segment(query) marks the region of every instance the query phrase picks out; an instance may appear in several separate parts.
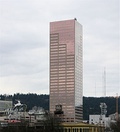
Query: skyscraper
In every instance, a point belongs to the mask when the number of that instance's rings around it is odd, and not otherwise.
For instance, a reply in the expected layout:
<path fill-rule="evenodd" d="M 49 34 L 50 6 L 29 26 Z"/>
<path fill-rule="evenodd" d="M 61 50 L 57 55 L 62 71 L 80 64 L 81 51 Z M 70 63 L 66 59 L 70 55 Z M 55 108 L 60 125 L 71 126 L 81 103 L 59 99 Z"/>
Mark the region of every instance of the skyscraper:
<path fill-rule="evenodd" d="M 83 102 L 83 76 L 82 59 L 83 61 L 82 52 L 82 43 L 83 39 L 82 32 L 82 26 L 76 19 L 72 19 L 72 20 L 59 21 L 53 22 L 50 23 L 50 111 L 52 114 L 55 110 L 55 106 L 57 105 L 61 105 L 62 106 L 62 110 L 64 113 L 64 117 L 65 121 L 72 122 L 74 122 L 82 120 L 83 112 L 82 108 Z"/>

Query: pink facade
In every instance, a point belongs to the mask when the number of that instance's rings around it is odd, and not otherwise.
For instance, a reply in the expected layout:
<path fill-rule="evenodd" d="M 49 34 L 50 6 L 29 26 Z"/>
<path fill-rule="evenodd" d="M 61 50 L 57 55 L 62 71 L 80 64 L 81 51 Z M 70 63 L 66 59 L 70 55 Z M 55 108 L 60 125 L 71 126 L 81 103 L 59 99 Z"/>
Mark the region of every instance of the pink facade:
<path fill-rule="evenodd" d="M 59 21 L 50 23 L 50 112 L 54 114 L 55 108 L 55 106 L 59 104 L 62 105 L 62 109 L 64 113 L 64 117 L 65 121 L 72 121 L 70 122 L 78 121 L 82 120 L 82 56 L 82 39 L 81 41 L 82 33 L 82 27 L 77 21 L 73 19 L 74 20 Z"/>

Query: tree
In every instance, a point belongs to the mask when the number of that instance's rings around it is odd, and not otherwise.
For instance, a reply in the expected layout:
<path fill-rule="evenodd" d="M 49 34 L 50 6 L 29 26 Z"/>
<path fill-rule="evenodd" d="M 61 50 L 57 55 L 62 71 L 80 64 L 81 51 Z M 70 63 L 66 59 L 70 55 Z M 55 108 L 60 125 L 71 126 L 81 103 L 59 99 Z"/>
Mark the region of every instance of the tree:
<path fill-rule="evenodd" d="M 120 132 L 120 117 L 116 122 L 112 123 L 111 124 L 110 126 L 113 131 L 114 129 L 114 132 Z"/>
<path fill-rule="evenodd" d="M 44 128 L 45 132 L 49 132 L 47 131 L 52 132 L 59 132 L 59 129 L 58 128 L 62 129 L 62 126 L 60 125 L 61 121 L 61 118 L 50 114 L 48 116 L 47 114 L 46 120 L 44 122 Z"/>

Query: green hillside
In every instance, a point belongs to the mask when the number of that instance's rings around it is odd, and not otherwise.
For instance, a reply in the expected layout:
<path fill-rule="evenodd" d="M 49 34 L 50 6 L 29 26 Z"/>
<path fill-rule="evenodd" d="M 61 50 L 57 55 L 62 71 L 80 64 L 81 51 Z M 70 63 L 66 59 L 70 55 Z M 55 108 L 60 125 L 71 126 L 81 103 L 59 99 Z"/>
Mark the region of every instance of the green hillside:
<path fill-rule="evenodd" d="M 89 114 L 100 114 L 100 103 L 106 103 L 107 107 L 107 115 L 108 115 L 112 114 L 116 112 L 116 98 L 112 97 L 98 97 L 100 98 L 96 97 L 83 97 L 83 116 L 84 120 L 88 120 L 89 116 Z M 47 110 L 49 110 L 49 95 L 42 95 L 44 94 L 39 95 L 30 93 L 28 94 L 24 94 L 16 93 L 18 94 L 10 95 L 0 95 L 1 100 L 12 100 L 14 104 L 18 98 L 21 102 L 22 103 L 27 105 L 27 110 L 29 110 L 33 108 L 31 107 L 37 106 L 42 107 Z M 119 114 L 120 112 L 120 96 L 119 98 Z"/>

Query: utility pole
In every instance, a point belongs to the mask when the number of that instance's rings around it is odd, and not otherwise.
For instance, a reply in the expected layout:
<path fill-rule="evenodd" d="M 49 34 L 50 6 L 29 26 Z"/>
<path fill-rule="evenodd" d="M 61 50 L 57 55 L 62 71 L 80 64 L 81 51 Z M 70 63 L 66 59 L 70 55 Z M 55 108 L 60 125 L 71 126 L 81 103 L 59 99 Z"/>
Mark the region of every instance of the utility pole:
<path fill-rule="evenodd" d="M 116 100 L 116 121 L 118 121 L 118 95 L 117 93 Z"/>

